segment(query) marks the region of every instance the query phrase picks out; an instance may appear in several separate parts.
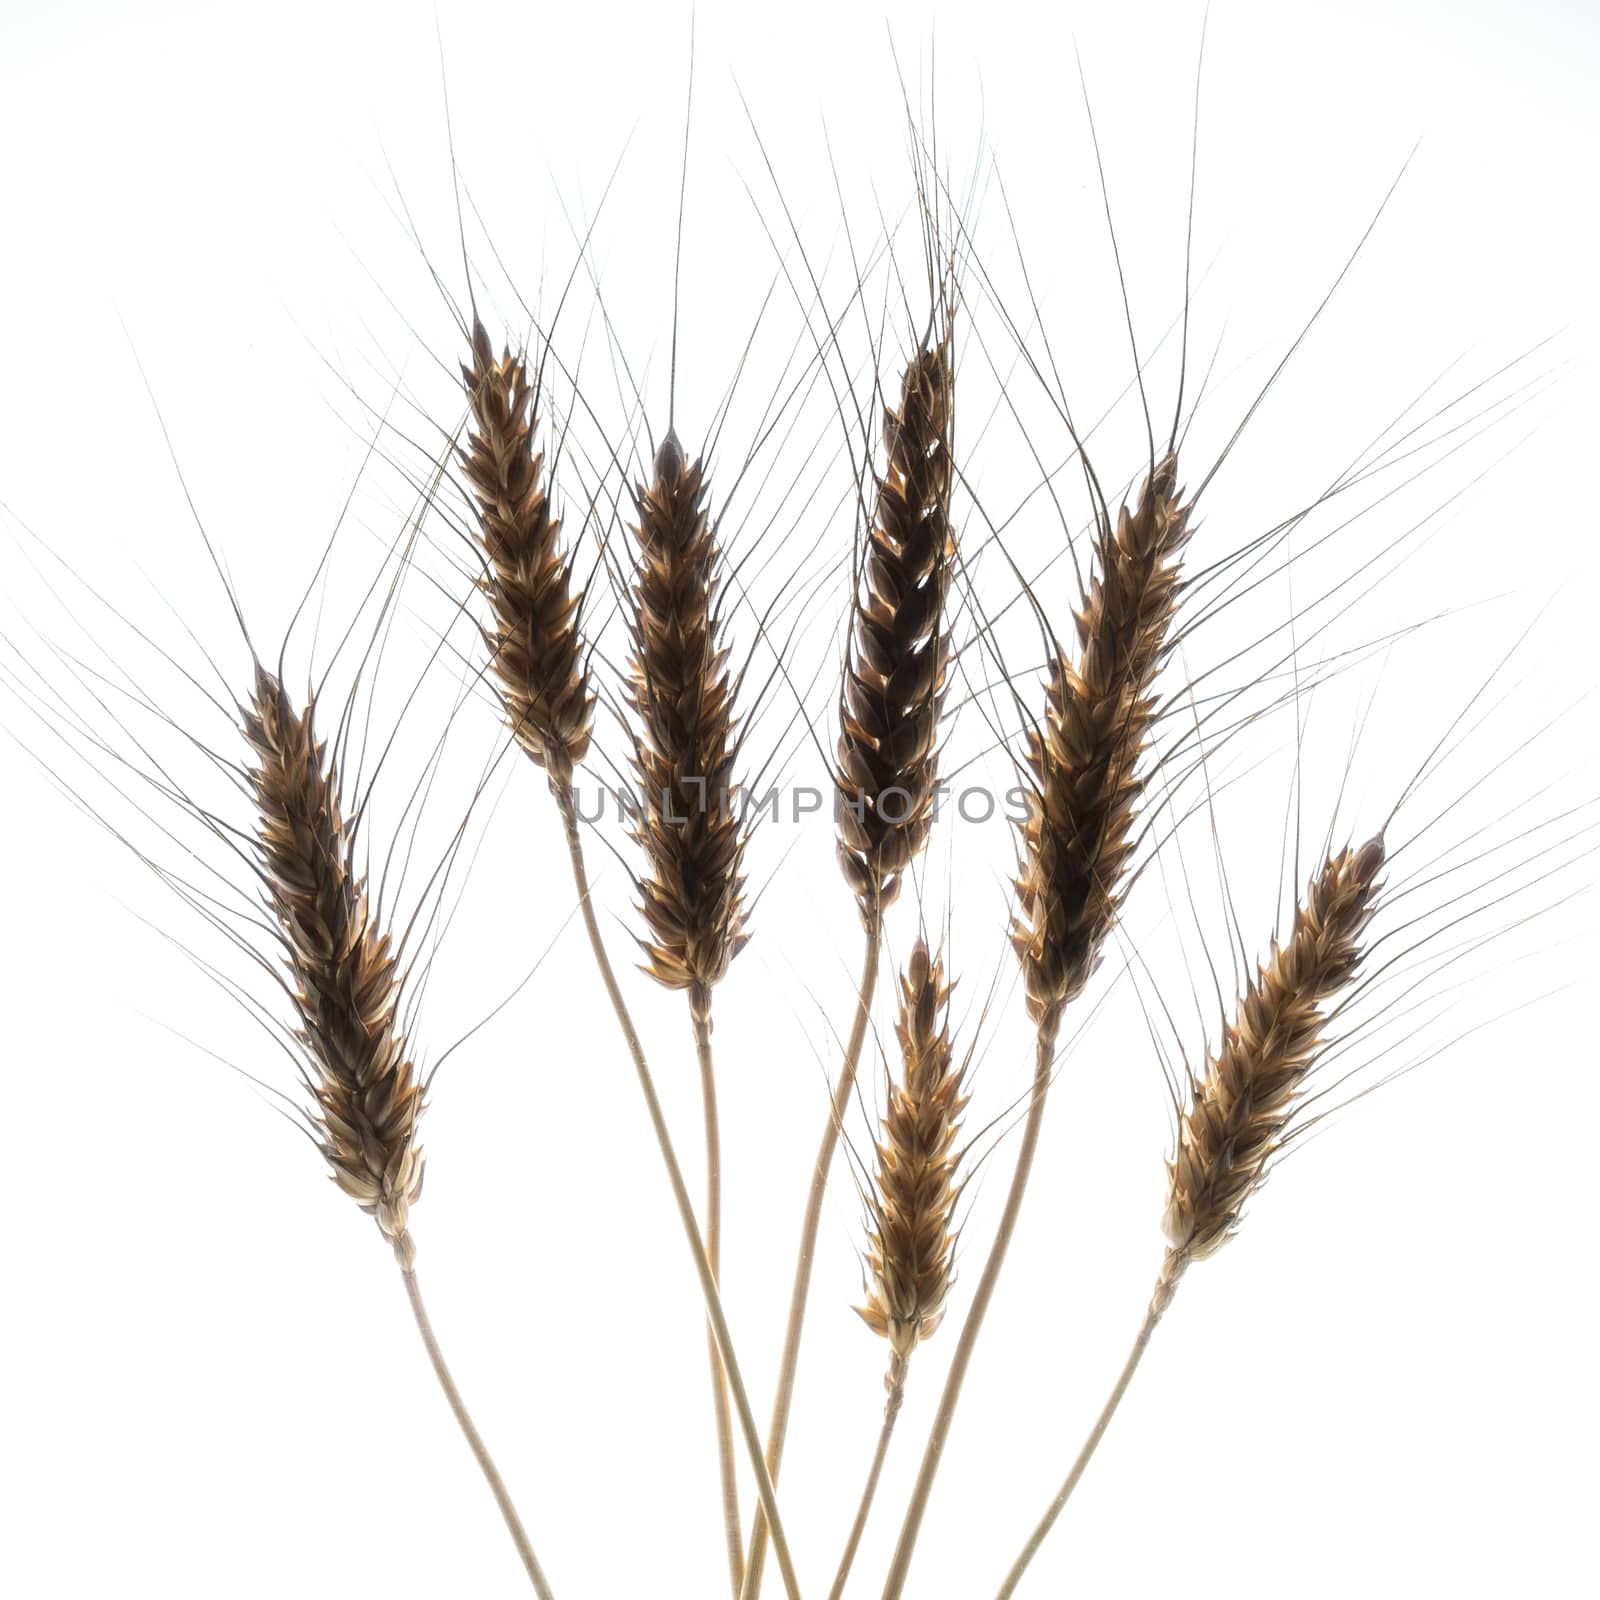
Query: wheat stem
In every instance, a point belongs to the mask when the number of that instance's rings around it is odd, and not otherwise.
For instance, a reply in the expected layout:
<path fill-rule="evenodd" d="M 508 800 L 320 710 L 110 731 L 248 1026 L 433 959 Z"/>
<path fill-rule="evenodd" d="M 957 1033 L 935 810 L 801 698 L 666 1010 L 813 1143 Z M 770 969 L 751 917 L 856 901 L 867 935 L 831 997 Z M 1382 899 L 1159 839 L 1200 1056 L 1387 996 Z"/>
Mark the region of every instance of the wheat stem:
<path fill-rule="evenodd" d="M 414 1268 L 403 1268 L 401 1273 L 414 1318 L 435 1374 L 464 1436 L 493 1494 L 534 1590 L 541 1600 L 553 1600 L 552 1592 L 539 1564 L 519 1516 L 494 1462 L 465 1405 L 440 1348 L 424 1303 Z"/>
<path fill-rule="evenodd" d="M 1014 1232 L 1035 1157 L 1052 1072 L 1061 1008 L 1048 1009 L 1038 1023 L 1036 1065 L 1029 1108 L 1013 1175 L 998 1228 L 955 1350 L 883 1592 L 883 1600 L 897 1600 L 904 1590 L 915 1545 L 970 1362 Z"/>
<path fill-rule="evenodd" d="M 855 1017 L 812 1173 L 798 1251 L 776 1393 L 768 1433 L 765 1467 L 775 1484 L 780 1471 L 795 1383 L 816 1243 L 830 1167 L 851 1097 L 867 1029 L 878 972 L 881 936 L 881 914 L 866 917 L 865 946 Z M 769 1528 L 761 1508 L 757 1508 L 740 1600 L 758 1600 Z"/>
<path fill-rule="evenodd" d="M 1236 1229 L 1247 1201 L 1264 1180 L 1294 1120 L 1299 1094 L 1317 1062 L 1331 1005 L 1359 972 L 1364 952 L 1363 936 L 1375 911 L 1386 854 L 1381 834 L 1359 846 L 1330 854 L 1301 897 L 1286 941 L 1273 940 L 1272 954 L 1245 989 L 1216 1052 L 1208 1052 L 1203 1073 L 1191 1077 L 1189 1101 L 1168 1170 L 1168 1193 L 1164 1228 L 1170 1244 L 1143 1325 L 1114 1388 L 1059 1491 L 1012 1568 L 997 1598 L 1006 1600 L 1055 1523 L 1110 1423 L 1154 1330 L 1189 1265 L 1219 1250 Z"/>
<path fill-rule="evenodd" d="M 841 1600 L 874 1500 L 879 1480 L 903 1401 L 905 1372 L 909 1359 L 896 1355 L 891 1358 L 891 1391 L 876 1445 L 855 1517 L 837 1569 L 829 1600 Z"/>
<path fill-rule="evenodd" d="M 709 1016 L 691 1012 L 701 1078 L 706 1156 L 706 1194 L 704 1242 L 708 1262 L 720 1288 L 721 1192 L 721 1145 Z M 732 1595 L 737 1600 L 743 1582 L 743 1535 L 726 1376 L 713 1332 L 708 1322 L 708 1340 L 722 1497 L 723 1517 Z"/>
<path fill-rule="evenodd" d="M 995 1599 L 1006 1600 L 1013 1594 L 1027 1567 L 1051 1530 L 1096 1450 L 1129 1386 L 1170 1297 L 1170 1288 L 1163 1283 L 1157 1290 L 1119 1376 L 1059 1490 L 1008 1573 Z"/>
<path fill-rule="evenodd" d="M 799 1586 L 777 1508 L 773 1483 L 762 1454 L 760 1437 L 734 1352 L 715 1278 L 701 1236 L 691 1200 L 642 1047 L 606 951 L 592 902 L 573 789 L 569 783 L 552 785 L 563 824 L 579 904 L 593 953 L 613 1010 L 628 1045 L 699 1279 L 708 1317 L 756 1477 L 762 1510 L 770 1527 L 772 1543 L 790 1600 L 800 1600 Z"/>

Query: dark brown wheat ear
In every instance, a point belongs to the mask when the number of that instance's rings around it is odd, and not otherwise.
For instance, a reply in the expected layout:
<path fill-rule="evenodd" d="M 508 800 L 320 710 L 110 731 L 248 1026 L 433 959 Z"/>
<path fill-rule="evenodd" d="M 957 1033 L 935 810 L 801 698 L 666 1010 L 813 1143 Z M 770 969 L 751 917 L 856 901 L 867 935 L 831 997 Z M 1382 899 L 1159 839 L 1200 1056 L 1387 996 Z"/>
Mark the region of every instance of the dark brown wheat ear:
<path fill-rule="evenodd" d="M 1145 480 L 1135 509 L 1121 508 L 1115 527 L 1103 513 L 1098 519 L 1094 569 L 1082 606 L 1075 615 L 1076 655 L 1059 645 L 1051 662 L 1043 719 L 1027 732 L 1026 762 L 1032 779 L 1028 813 L 1021 825 L 1021 864 L 1012 939 L 1024 972 L 1028 1009 L 1037 1023 L 1075 998 L 1089 982 L 1120 905 L 1132 843 L 1132 824 L 1145 781 L 1139 767 L 1156 707 L 1151 688 L 1170 641 L 1179 590 L 1178 563 L 1189 534 L 1189 513 L 1177 484 L 1177 457 L 1169 450 Z"/>
<path fill-rule="evenodd" d="M 423 1186 L 423 1155 L 416 1136 L 425 1096 L 396 1023 L 399 982 L 389 937 L 371 920 L 364 878 L 351 858 L 351 843 L 341 811 L 338 777 L 314 731 L 314 706 L 297 713 L 276 677 L 258 665 L 251 704 L 244 714 L 244 732 L 258 759 L 251 774 L 258 813 L 258 851 L 266 896 L 280 930 L 306 1057 L 316 1070 L 310 1076 L 319 1146 L 339 1187 L 372 1216 L 407 1271 L 415 1258 L 407 1217 Z"/>
<path fill-rule="evenodd" d="M 898 895 L 902 876 L 928 839 L 936 801 L 938 736 L 950 652 L 946 616 L 955 549 L 951 520 L 953 387 L 949 326 L 938 343 L 920 350 L 904 371 L 899 408 L 885 410 L 883 426 L 885 461 L 853 609 L 841 690 L 835 811 L 839 859 L 866 921 L 874 920 Z"/>
<path fill-rule="evenodd" d="M 1011 938 L 1023 971 L 1027 1007 L 1037 1029 L 1035 1068 L 1029 1109 L 1001 1219 L 957 1345 L 890 1569 L 883 1600 L 899 1600 L 909 1573 L 910 1561 L 970 1361 L 1016 1226 L 1035 1156 L 1063 1010 L 1088 984 L 1119 911 L 1133 848 L 1133 824 L 1145 781 L 1141 766 L 1156 708 L 1153 685 L 1170 645 L 1179 595 L 1178 563 L 1189 535 L 1190 514 L 1178 487 L 1176 454 L 1170 449 L 1150 470 L 1133 511 L 1123 506 L 1114 525 L 1103 507 L 1097 512 L 1094 569 L 1075 622 L 1077 654 L 1058 644 L 1051 661 L 1042 722 L 1028 730 L 1025 758 L 1031 781 L 1028 810 L 1020 826 L 1021 862 Z"/>
<path fill-rule="evenodd" d="M 742 872 L 744 830 L 736 805 L 734 769 L 741 750 L 719 606 L 719 550 L 706 503 L 704 463 L 689 461 L 670 430 L 656 454 L 652 483 L 636 490 L 638 565 L 633 592 L 633 652 L 626 689 L 637 719 L 635 762 L 642 806 L 636 832 L 649 866 L 640 890 L 651 976 L 667 987 L 686 990 L 697 1017 L 708 1015 L 711 992 L 745 942 Z"/>
<path fill-rule="evenodd" d="M 297 712 L 278 678 L 257 663 L 251 706 L 242 710 L 243 730 L 257 757 L 250 775 L 257 808 L 260 875 L 286 957 L 315 1107 L 310 1120 L 337 1185 L 373 1217 L 397 1256 L 412 1311 L 438 1381 L 498 1505 L 534 1591 L 543 1600 L 553 1599 L 521 1520 L 449 1371 L 421 1296 L 408 1215 L 423 1186 L 423 1158 L 416 1132 L 425 1097 L 396 1019 L 402 982 L 389 936 L 373 921 L 364 875 L 354 859 L 354 837 L 342 813 L 338 773 L 314 731 L 315 702 Z"/>
<path fill-rule="evenodd" d="M 1234 1232 L 1250 1197 L 1259 1188 L 1293 1123 L 1301 1091 L 1317 1064 L 1331 1008 L 1350 988 L 1362 964 L 1369 925 L 1377 906 L 1386 856 L 1382 835 L 1330 856 L 1305 889 L 1286 940 L 1274 948 L 1240 998 L 1220 1044 L 1190 1085 L 1190 1102 L 1180 1122 L 1174 1156 L 1169 1163 L 1164 1229 L 1169 1246 L 1148 1308 L 1124 1367 L 1061 1487 L 1007 1575 L 996 1600 L 1008 1600 L 1063 1510 L 1118 1408 L 1154 1332 L 1189 1264 L 1213 1254 Z"/>
<path fill-rule="evenodd" d="M 632 593 L 632 652 L 626 688 L 635 715 L 634 762 L 641 796 L 635 838 L 644 850 L 648 868 L 639 886 L 649 973 L 657 982 L 688 994 L 701 1076 L 707 1167 L 703 1235 L 708 1262 L 721 1285 L 721 1144 L 712 1048 L 712 993 L 744 943 L 744 819 L 737 813 L 734 774 L 740 743 L 720 613 L 720 550 L 708 511 L 703 461 L 689 462 L 670 427 L 654 458 L 652 482 L 635 490 L 638 563 Z M 736 1600 L 743 1580 L 743 1537 L 725 1373 L 713 1339 L 710 1356 L 730 1591 Z"/>
<path fill-rule="evenodd" d="M 490 602 L 492 625 L 483 629 L 509 727 L 527 754 L 548 772 L 553 787 L 566 786 L 588 750 L 594 711 L 579 626 L 580 595 L 573 590 L 571 552 L 562 550 L 559 520 L 552 512 L 544 479 L 543 455 L 533 447 L 538 421 L 525 360 L 506 349 L 497 358 L 482 322 L 474 320 L 471 363 L 461 369 L 473 419 L 461 465 L 474 497 L 486 569 L 480 583 Z"/>
<path fill-rule="evenodd" d="M 1168 1164 L 1168 1196 L 1163 1225 L 1170 1246 L 1157 1298 L 1165 1305 L 1187 1265 L 1215 1253 L 1236 1229 L 1248 1200 L 1263 1181 L 1292 1121 L 1299 1092 L 1317 1057 L 1330 1001 L 1349 986 L 1361 963 L 1363 937 L 1374 911 L 1386 850 L 1381 836 L 1330 857 L 1305 890 L 1286 941 L 1277 945 L 1246 990 L 1216 1052 L 1190 1084 L 1190 1103 L 1181 1121 L 1173 1157 Z"/>

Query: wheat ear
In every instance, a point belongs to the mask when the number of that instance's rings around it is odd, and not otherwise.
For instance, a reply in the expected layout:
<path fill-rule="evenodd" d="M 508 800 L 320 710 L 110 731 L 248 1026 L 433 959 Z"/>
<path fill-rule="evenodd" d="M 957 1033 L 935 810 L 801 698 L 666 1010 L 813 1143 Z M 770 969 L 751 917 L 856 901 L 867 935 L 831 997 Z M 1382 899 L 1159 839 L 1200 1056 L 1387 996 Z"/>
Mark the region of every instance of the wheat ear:
<path fill-rule="evenodd" d="M 948 1027 L 949 986 L 941 963 L 919 939 L 899 983 L 901 1001 L 895 1030 L 901 1058 L 900 1079 L 889 1083 L 878 1158 L 867 1266 L 867 1304 L 857 1310 L 869 1327 L 889 1344 L 885 1415 L 858 1509 L 835 1577 L 830 1600 L 840 1600 L 867 1521 L 902 1401 L 911 1355 L 942 1322 L 954 1274 L 955 1212 L 961 1151 L 955 1146 L 967 1100 L 962 1092 L 964 1068 L 955 1062 Z"/>
<path fill-rule="evenodd" d="M 638 564 L 632 595 L 633 652 L 626 689 L 636 716 L 635 760 L 641 807 L 635 833 L 648 863 L 639 894 L 647 931 L 647 972 L 665 987 L 687 991 L 701 1079 L 707 1167 L 703 1238 L 712 1272 L 722 1283 L 720 1138 L 712 1047 L 712 993 L 744 942 L 743 822 L 736 812 L 734 772 L 740 746 L 719 607 L 720 554 L 705 503 L 706 483 L 702 461 L 689 462 L 671 429 L 656 453 L 651 484 L 636 489 Z M 713 1336 L 708 1332 L 724 1528 L 732 1595 L 737 1599 L 743 1576 L 743 1535 L 726 1379 Z"/>
<path fill-rule="evenodd" d="M 314 703 L 297 712 L 276 677 L 258 664 L 251 705 L 243 711 L 243 731 L 257 758 L 250 775 L 258 817 L 257 852 L 264 893 L 281 935 L 314 1105 L 310 1120 L 335 1182 L 373 1218 L 397 1257 L 413 1314 L 442 1390 L 493 1493 L 536 1594 L 551 1600 L 549 1588 L 511 1499 L 450 1375 L 421 1298 L 408 1219 L 423 1184 L 423 1158 L 416 1134 L 425 1096 L 396 1020 L 401 981 L 389 936 L 371 919 L 364 876 L 355 863 L 352 833 L 342 814 L 338 776 L 314 730 Z"/>
<path fill-rule="evenodd" d="M 568 781 L 588 749 L 595 699 L 588 682 L 579 623 L 581 596 L 573 591 L 571 554 L 561 548 L 559 519 L 552 513 L 544 483 L 543 458 L 532 446 L 539 422 L 525 360 L 506 349 L 497 358 L 484 326 L 474 320 L 471 364 L 462 368 L 474 423 L 460 461 L 474 497 L 486 566 L 479 585 L 489 598 L 493 624 L 483 632 L 509 727 L 530 758 L 548 772 L 552 784 Z"/>
<path fill-rule="evenodd" d="M 903 373 L 899 408 L 885 410 L 883 432 L 885 467 L 877 482 L 874 514 L 853 605 L 841 687 L 835 814 L 839 861 L 858 904 L 864 931 L 864 953 L 855 1013 L 809 1186 L 767 1446 L 767 1464 L 775 1481 L 781 1468 L 823 1200 L 842 1121 L 850 1103 L 876 985 L 884 910 L 898 895 L 903 875 L 926 841 L 936 807 L 938 738 L 949 650 L 945 613 L 955 551 L 950 511 L 954 369 L 947 307 L 941 309 L 942 332 L 938 342 L 921 348 Z M 746 1567 L 743 1600 L 757 1600 L 767 1532 L 758 1511 Z"/>
<path fill-rule="evenodd" d="M 1097 518 L 1094 571 L 1075 621 L 1077 649 L 1072 658 L 1058 645 L 1051 663 L 1042 723 L 1028 730 L 1025 758 L 1032 780 L 1028 809 L 1020 829 L 1021 858 L 1012 939 L 1022 967 L 1028 1010 L 1036 1025 L 1036 1059 L 1028 1113 L 1001 1219 L 958 1342 L 884 1589 L 884 1600 L 899 1600 L 970 1361 L 1015 1229 L 1035 1157 L 1063 1010 L 1088 984 L 1120 908 L 1133 841 L 1133 824 L 1145 779 L 1140 769 L 1156 707 L 1152 686 L 1170 643 L 1178 598 L 1178 563 L 1189 533 L 1189 513 L 1177 484 L 1177 459 L 1170 450 L 1148 474 L 1134 509 L 1122 508 L 1114 526 L 1104 511 Z"/>
<path fill-rule="evenodd" d="M 481 581 L 496 622 L 485 632 L 507 722 L 529 758 L 546 770 L 564 832 L 574 884 L 592 953 L 633 1063 L 699 1280 L 720 1359 L 755 1474 L 763 1512 L 772 1524 L 774 1546 L 790 1600 L 799 1600 L 799 1590 L 754 1418 L 735 1356 L 717 1285 L 644 1052 L 608 956 L 591 897 L 572 778 L 587 749 L 593 713 L 571 575 L 571 554 L 559 548 L 547 499 L 542 457 L 534 448 L 533 400 L 523 360 L 506 352 L 497 360 L 480 321 L 473 329 L 473 365 L 462 368 L 472 417 L 462 468 L 474 490 L 486 566 Z"/>
<path fill-rule="evenodd" d="M 1121 1374 L 1062 1485 L 1005 1579 L 996 1600 L 1009 1598 L 1071 1496 L 1128 1387 L 1152 1335 L 1189 1264 L 1213 1254 L 1235 1231 L 1247 1202 L 1263 1182 L 1290 1129 L 1304 1082 L 1316 1067 L 1330 1010 L 1360 969 L 1367 929 L 1376 907 L 1385 852 L 1381 836 L 1330 857 L 1305 890 L 1286 941 L 1275 947 L 1241 998 L 1217 1050 L 1190 1084 L 1190 1103 L 1180 1123 L 1175 1152 L 1168 1165 L 1168 1190 L 1163 1226 L 1169 1245 L 1148 1310 Z"/>

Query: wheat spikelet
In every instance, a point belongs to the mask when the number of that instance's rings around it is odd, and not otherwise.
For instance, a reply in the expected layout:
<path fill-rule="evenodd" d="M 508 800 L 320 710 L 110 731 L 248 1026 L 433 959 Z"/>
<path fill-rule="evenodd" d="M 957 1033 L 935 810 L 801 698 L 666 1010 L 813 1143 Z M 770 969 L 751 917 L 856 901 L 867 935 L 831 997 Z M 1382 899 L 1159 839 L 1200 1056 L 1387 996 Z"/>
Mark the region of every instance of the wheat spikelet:
<path fill-rule="evenodd" d="M 953 378 L 948 327 L 938 345 L 918 352 L 904 372 L 899 410 L 885 410 L 883 435 L 886 459 L 853 616 L 841 692 L 835 813 L 839 858 L 868 923 L 898 895 L 902 874 L 926 841 L 933 817 L 937 776 L 936 748 L 950 644 L 943 619 L 955 550 L 950 515 Z"/>
<path fill-rule="evenodd" d="M 868 1254 L 867 1304 L 857 1311 L 870 1328 L 888 1341 L 891 1357 L 886 1385 L 891 1413 L 899 1408 L 907 1363 L 918 1343 L 934 1334 L 942 1319 L 953 1278 L 953 1216 L 959 1188 L 955 1178 L 961 1154 L 954 1146 L 966 1100 L 962 1092 L 964 1071 L 954 1064 L 946 1014 L 950 989 L 941 963 L 920 939 L 900 980 L 900 1003 L 896 1029 L 903 1067 L 900 1082 L 891 1082 L 878 1152 L 877 1195 Z"/>
<path fill-rule="evenodd" d="M 1315 1064 L 1330 1001 L 1352 981 L 1363 955 L 1362 938 L 1373 912 L 1385 851 L 1382 836 L 1329 857 L 1300 900 L 1287 941 L 1275 948 L 1244 994 L 1217 1050 L 1191 1087 L 1191 1103 L 1182 1120 L 1169 1174 L 1164 1230 L 1170 1246 L 1159 1297 L 1166 1296 L 1189 1262 L 1210 1256 L 1231 1236 L 1251 1195 L 1262 1182 L 1294 1114 L 1297 1093 Z"/>
<path fill-rule="evenodd" d="M 482 322 L 474 320 L 471 364 L 461 369 L 474 420 L 460 460 L 474 496 L 486 566 L 480 585 L 490 600 L 494 623 L 484 631 L 508 723 L 525 752 L 548 772 L 553 786 L 566 785 L 588 749 L 595 700 L 589 687 L 577 619 L 582 595 L 572 593 L 572 556 L 559 547 L 560 521 L 552 514 L 544 483 L 543 457 L 532 445 L 538 422 L 525 362 L 507 349 L 496 359 Z"/>
<path fill-rule="evenodd" d="M 342 817 L 338 777 L 314 731 L 314 704 L 297 714 L 278 679 L 258 665 L 251 706 L 243 713 L 244 732 L 258 759 L 251 775 L 258 812 L 258 852 L 267 901 L 278 922 L 301 1024 L 300 1037 L 311 1065 L 318 1143 L 338 1186 L 373 1217 L 408 1272 L 413 1258 L 407 1213 L 422 1189 L 423 1154 L 415 1139 L 424 1096 L 396 1021 L 399 979 L 389 937 L 371 921 L 364 877 L 353 862 L 351 835 Z"/>
<path fill-rule="evenodd" d="M 1012 941 L 1023 966 L 1029 1014 L 1040 1023 L 1080 993 L 1092 974 L 1121 902 L 1135 811 L 1145 783 L 1138 766 L 1156 706 L 1150 689 L 1166 650 L 1178 595 L 1178 562 L 1189 533 L 1189 513 L 1177 488 L 1175 455 L 1169 450 L 1146 479 L 1135 511 L 1122 507 L 1115 529 L 1102 513 L 1096 541 L 1095 569 L 1082 608 L 1075 614 L 1078 654 L 1075 665 L 1059 646 L 1051 665 L 1043 724 L 1028 731 L 1026 758 L 1033 779 L 1028 814 L 1021 825 L 1021 858 Z"/>
<path fill-rule="evenodd" d="M 687 990 L 697 1019 L 708 1017 L 711 991 L 744 943 L 741 863 L 745 836 L 734 806 L 733 770 L 740 746 L 721 631 L 717 543 L 706 507 L 703 462 L 690 463 L 670 430 L 656 454 L 652 484 L 636 490 L 639 565 L 634 587 L 633 652 L 626 689 L 640 725 L 634 759 L 641 792 L 641 812 L 635 835 L 646 851 L 650 871 L 641 886 L 641 905 L 648 928 L 648 971 L 663 986 Z"/>

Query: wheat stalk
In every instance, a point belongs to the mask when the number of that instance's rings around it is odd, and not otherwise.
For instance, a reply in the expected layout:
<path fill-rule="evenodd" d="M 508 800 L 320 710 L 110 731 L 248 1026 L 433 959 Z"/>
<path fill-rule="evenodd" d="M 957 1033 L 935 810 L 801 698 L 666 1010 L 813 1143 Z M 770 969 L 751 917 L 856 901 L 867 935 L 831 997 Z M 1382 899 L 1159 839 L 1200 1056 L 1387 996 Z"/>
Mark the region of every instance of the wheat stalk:
<path fill-rule="evenodd" d="M 1096 518 L 1095 570 L 1076 618 L 1077 652 L 1072 658 L 1058 645 L 1051 663 L 1042 723 L 1028 730 L 1025 759 L 1033 780 L 1021 833 L 1021 859 L 1012 939 L 1024 976 L 1027 1009 L 1037 1028 L 1035 1069 L 1027 1118 L 1002 1216 L 954 1354 L 886 1583 L 883 1600 L 899 1600 L 977 1339 L 1015 1229 L 1035 1156 L 1063 1009 L 1088 983 L 1120 908 L 1132 847 L 1132 827 L 1144 781 L 1140 768 L 1156 707 L 1152 685 L 1169 646 L 1178 600 L 1178 562 L 1189 533 L 1189 513 L 1177 484 L 1177 459 L 1170 448 L 1145 479 L 1135 510 L 1123 506 L 1114 527 L 1103 507 Z"/>
<path fill-rule="evenodd" d="M 876 986 L 884 912 L 898 895 L 904 874 L 926 841 L 936 805 L 938 742 L 949 650 L 945 610 L 956 551 L 950 515 L 954 373 L 948 305 L 939 307 L 940 338 L 921 347 L 904 370 L 898 409 L 884 408 L 884 463 L 852 611 L 840 692 L 835 809 L 838 858 L 858 906 L 864 930 L 864 953 L 853 1022 L 811 1178 L 767 1444 L 767 1464 L 775 1481 L 781 1468 L 823 1200 L 843 1117 L 849 1106 Z M 760 1588 L 767 1529 L 757 1512 L 741 1600 L 756 1600 Z"/>
<path fill-rule="evenodd" d="M 1189 1104 L 1180 1122 L 1175 1152 L 1168 1165 L 1168 1188 L 1163 1226 L 1169 1245 L 1146 1315 L 1121 1373 L 1065 1480 L 1002 1584 L 997 1600 L 1010 1596 L 1068 1501 L 1124 1395 L 1154 1331 L 1189 1265 L 1218 1251 L 1237 1228 L 1246 1203 L 1263 1182 L 1290 1129 L 1305 1080 L 1316 1067 L 1330 1010 L 1360 970 L 1368 926 L 1376 909 L 1386 852 L 1381 835 L 1330 856 L 1309 884 L 1297 907 L 1288 938 L 1274 949 L 1240 999 L 1217 1050 L 1191 1080 Z"/>
<path fill-rule="evenodd" d="M 799 1589 L 753 1414 L 734 1352 L 718 1288 L 641 1041 L 617 981 L 594 910 L 572 780 L 575 767 L 587 751 L 593 712 L 572 590 L 571 553 L 559 549 L 548 504 L 542 457 L 534 450 L 534 406 L 523 360 L 507 351 L 496 361 L 482 322 L 474 321 L 473 364 L 462 369 L 473 420 L 462 466 L 475 492 L 480 539 L 487 559 L 481 582 L 497 622 L 484 631 L 508 723 L 528 757 L 546 770 L 563 828 L 574 885 L 592 953 L 632 1060 L 702 1290 L 709 1322 L 757 1481 L 762 1513 L 773 1528 L 773 1542 L 790 1600 L 799 1600 Z"/>
<path fill-rule="evenodd" d="M 640 886 L 641 909 L 648 929 L 646 970 L 662 985 L 687 992 L 701 1078 L 707 1166 L 703 1239 L 711 1270 L 721 1285 L 721 1146 L 712 1049 L 712 992 L 745 942 L 743 897 L 744 825 L 735 808 L 734 769 L 740 746 L 719 607 L 720 552 L 705 504 L 706 484 L 702 461 L 689 462 L 670 428 L 656 454 L 651 483 L 635 490 L 639 560 L 632 592 L 633 654 L 626 685 L 637 723 L 634 760 L 641 800 L 635 835 L 649 866 Z M 736 1600 L 743 1580 L 743 1540 L 726 1379 L 713 1337 L 708 1333 L 724 1524 L 732 1593 Z"/>
<path fill-rule="evenodd" d="M 493 1493 L 536 1594 L 551 1600 L 550 1590 L 513 1503 L 449 1372 L 421 1296 L 408 1217 L 423 1181 L 423 1155 L 416 1136 L 425 1096 L 396 1020 L 402 982 L 388 935 L 371 918 L 364 876 L 355 861 L 353 835 L 342 814 L 338 774 L 314 732 L 314 702 L 297 712 L 278 678 L 257 663 L 251 705 L 243 711 L 243 731 L 257 758 L 250 775 L 258 816 L 257 849 L 263 887 L 287 961 L 314 1106 L 310 1121 L 336 1184 L 374 1219 L 398 1260 L 411 1309 L 442 1390 Z"/>
<path fill-rule="evenodd" d="M 948 1027 L 949 986 L 941 963 L 919 939 L 899 981 L 900 1001 L 896 1032 L 901 1061 L 901 1078 L 890 1081 L 878 1152 L 875 1199 L 871 1203 L 872 1225 L 867 1257 L 867 1303 L 857 1311 L 871 1330 L 887 1341 L 889 1351 L 884 1418 L 859 1505 L 831 1590 L 831 1600 L 840 1600 L 869 1515 L 896 1421 L 900 1413 L 911 1355 L 941 1325 L 954 1276 L 955 1208 L 959 1194 L 957 1175 L 962 1153 L 955 1145 L 967 1099 L 963 1093 L 964 1065 L 955 1063 Z"/>

